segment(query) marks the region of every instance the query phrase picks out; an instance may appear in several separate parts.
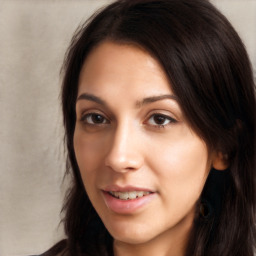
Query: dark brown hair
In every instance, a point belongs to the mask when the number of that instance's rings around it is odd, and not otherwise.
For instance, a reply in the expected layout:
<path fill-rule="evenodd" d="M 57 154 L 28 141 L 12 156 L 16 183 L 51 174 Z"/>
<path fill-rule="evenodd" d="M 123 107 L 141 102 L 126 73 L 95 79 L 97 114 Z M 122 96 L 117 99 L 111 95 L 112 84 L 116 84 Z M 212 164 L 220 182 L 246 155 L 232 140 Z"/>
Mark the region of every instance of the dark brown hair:
<path fill-rule="evenodd" d="M 62 92 L 62 104 L 68 154 L 68 171 L 72 173 L 72 183 L 64 207 L 65 216 L 64 222 L 67 238 L 65 246 L 66 255 L 112 255 L 112 238 L 104 226 L 91 204 L 85 191 L 74 153 L 73 140 L 76 118 L 75 105 L 78 87 L 78 80 L 82 65 L 90 51 L 102 41 L 107 40 L 122 44 L 135 44 L 143 48 L 158 60 L 164 69 L 185 116 L 193 129 L 207 144 L 210 149 L 222 152 L 229 163 L 229 168 L 225 173 L 225 188 L 221 196 L 220 214 L 216 217 L 217 211 L 206 218 L 197 213 L 187 249 L 187 256 L 231 256 L 252 256 L 255 242 L 255 92 L 252 71 L 246 51 L 240 38 L 225 17 L 211 4 L 205 0 L 119 0 L 100 10 L 76 31 L 67 53 L 63 68 L 64 74 Z M 204 191 L 217 184 L 217 182 L 206 183 Z M 203 194 L 198 203 L 198 212 L 203 198 Z"/>

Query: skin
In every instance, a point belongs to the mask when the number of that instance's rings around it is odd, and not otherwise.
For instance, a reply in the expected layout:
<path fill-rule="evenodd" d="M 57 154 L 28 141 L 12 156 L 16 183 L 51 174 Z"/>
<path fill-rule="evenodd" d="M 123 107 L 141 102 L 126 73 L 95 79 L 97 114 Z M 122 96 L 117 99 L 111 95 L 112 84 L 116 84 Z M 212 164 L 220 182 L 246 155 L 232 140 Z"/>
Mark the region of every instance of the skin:
<path fill-rule="evenodd" d="M 187 239 L 193 221 L 196 203 L 199 198 L 212 164 L 222 164 L 219 154 L 209 153 L 206 144 L 190 127 L 178 103 L 178 98 L 173 93 L 169 82 L 161 66 L 156 59 L 137 46 L 121 44 L 105 41 L 91 51 L 85 62 L 80 74 L 78 93 L 76 108 L 77 120 L 74 135 L 74 148 L 77 161 L 85 188 L 92 203 L 104 224 L 114 239 L 114 253 L 118 256 L 136 255 L 183 256 Z M 128 185 L 148 189 L 154 193 L 150 201 L 138 209 L 127 214 L 117 213 L 110 209 L 105 202 L 103 190 L 112 185 L 123 187 Z M 170 95 L 162 98 L 159 96 Z"/>

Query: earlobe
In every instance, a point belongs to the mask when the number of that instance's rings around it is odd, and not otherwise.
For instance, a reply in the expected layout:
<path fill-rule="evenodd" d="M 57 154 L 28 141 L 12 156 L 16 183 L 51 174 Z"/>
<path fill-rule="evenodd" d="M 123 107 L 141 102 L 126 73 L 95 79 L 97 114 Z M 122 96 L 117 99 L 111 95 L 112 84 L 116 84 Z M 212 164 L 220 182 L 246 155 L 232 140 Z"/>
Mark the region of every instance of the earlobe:
<path fill-rule="evenodd" d="M 212 166 L 214 169 L 222 171 L 227 169 L 229 166 L 228 160 L 228 156 L 227 155 L 222 153 L 223 152 L 215 152 L 212 159 Z"/>

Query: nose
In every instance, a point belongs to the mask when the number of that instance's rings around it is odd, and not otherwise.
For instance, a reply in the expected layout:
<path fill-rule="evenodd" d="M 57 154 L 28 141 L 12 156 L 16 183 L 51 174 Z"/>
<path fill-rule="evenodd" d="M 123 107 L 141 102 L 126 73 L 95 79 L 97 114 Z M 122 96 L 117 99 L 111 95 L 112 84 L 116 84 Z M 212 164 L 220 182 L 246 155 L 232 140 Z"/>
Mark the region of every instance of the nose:
<path fill-rule="evenodd" d="M 138 133 L 135 129 L 131 129 L 128 125 L 124 125 L 116 128 L 115 132 L 113 132 L 113 136 L 111 138 L 110 147 L 105 159 L 105 165 L 110 168 L 116 172 L 124 173 L 128 171 L 134 171 L 138 170 L 142 167 L 144 159 L 141 149 L 142 142 L 139 137 L 140 137 Z"/>

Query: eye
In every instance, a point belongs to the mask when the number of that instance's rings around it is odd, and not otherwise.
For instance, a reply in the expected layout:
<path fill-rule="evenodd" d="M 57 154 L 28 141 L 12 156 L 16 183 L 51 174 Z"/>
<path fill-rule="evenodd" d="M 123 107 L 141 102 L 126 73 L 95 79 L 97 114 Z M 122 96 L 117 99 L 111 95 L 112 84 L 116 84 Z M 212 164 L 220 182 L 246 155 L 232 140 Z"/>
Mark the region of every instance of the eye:
<path fill-rule="evenodd" d="M 87 124 L 96 125 L 104 124 L 109 123 L 107 119 L 102 115 L 97 113 L 89 113 L 82 116 L 81 121 Z"/>
<path fill-rule="evenodd" d="M 161 114 L 154 114 L 152 115 L 151 115 L 147 122 L 149 125 L 161 128 L 166 126 L 167 125 L 171 123 L 175 123 L 178 121 L 173 118 L 169 116 Z"/>

